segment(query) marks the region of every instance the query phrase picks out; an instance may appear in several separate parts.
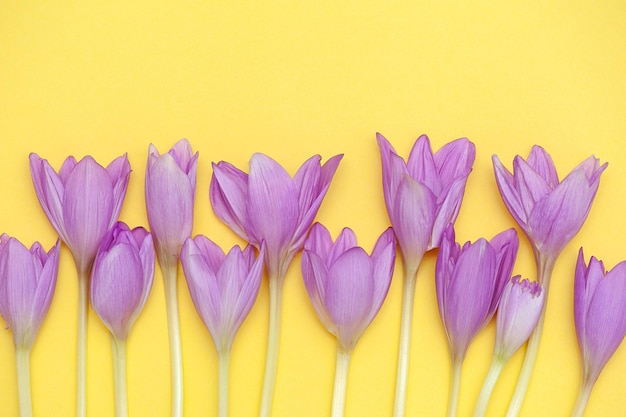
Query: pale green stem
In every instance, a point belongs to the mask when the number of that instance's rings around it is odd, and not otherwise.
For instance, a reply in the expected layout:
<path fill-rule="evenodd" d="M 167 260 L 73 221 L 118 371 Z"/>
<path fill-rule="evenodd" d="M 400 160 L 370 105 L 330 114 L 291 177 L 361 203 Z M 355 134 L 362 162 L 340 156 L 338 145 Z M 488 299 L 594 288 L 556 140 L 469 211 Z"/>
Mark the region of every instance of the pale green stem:
<path fill-rule="evenodd" d="M 581 384 L 578 394 L 576 402 L 572 413 L 572 417 L 581 417 L 583 416 L 594 384 L 589 382 L 585 378 Z"/>
<path fill-rule="evenodd" d="M 405 262 L 404 269 L 403 293 L 401 314 L 400 335 L 398 353 L 397 371 L 394 406 L 394 417 L 403 417 L 405 413 L 408 379 L 413 312 L 414 306 L 414 296 L 416 284 L 417 272 L 422 258 L 410 263 Z"/>
<path fill-rule="evenodd" d="M 282 289 L 284 278 L 284 273 L 273 274 L 270 270 L 269 283 L 269 300 L 270 304 L 268 337 L 264 379 L 260 411 L 260 417 L 270 417 L 271 413 L 276 379 L 279 347 L 281 314 L 282 294 Z"/>
<path fill-rule="evenodd" d="M 544 323 L 548 298 L 550 281 L 556 258 L 545 258 L 536 252 L 535 257 L 537 268 L 537 280 L 543 287 L 545 300 L 541 314 L 537 325 L 531 335 L 528 342 L 524 359 L 513 396 L 511 400 L 505 417 L 518 417 L 529 385 L 537 355 Z"/>
<path fill-rule="evenodd" d="M 171 375 L 171 417 L 182 417 L 183 413 L 183 379 L 182 356 L 180 328 L 178 310 L 177 287 L 177 259 L 161 260 L 161 267 L 163 274 L 168 326 L 170 355 Z"/>
<path fill-rule="evenodd" d="M 77 384 L 76 413 L 77 417 L 86 417 L 86 386 L 87 376 L 86 372 L 87 350 L 87 327 L 88 311 L 89 271 L 83 268 L 77 267 L 78 277 L 78 288 L 79 292 L 78 303 L 78 318 L 77 341 Z"/>
<path fill-rule="evenodd" d="M 493 390 L 498 379 L 507 360 L 498 355 L 494 354 L 489 370 L 483 384 L 474 412 L 473 417 L 481 417 L 485 416 L 486 412 Z"/>
<path fill-rule="evenodd" d="M 347 384 L 347 380 L 349 365 L 351 357 L 351 352 L 349 352 L 344 349 L 338 344 L 335 375 L 333 400 L 332 401 L 332 408 L 331 417 L 343 417 L 345 410 L 345 404 Z"/>
<path fill-rule="evenodd" d="M 219 370 L 219 381 L 218 408 L 219 406 L 218 415 L 220 417 L 226 417 L 228 416 L 229 376 L 230 348 L 224 348 L 222 351 L 218 352 Z"/>
<path fill-rule="evenodd" d="M 119 340 L 112 336 L 113 365 L 114 371 L 114 381 L 115 403 L 115 407 L 116 417 L 128 417 L 127 385 L 126 370 L 126 340 Z"/>
<path fill-rule="evenodd" d="M 24 347 L 16 347 L 16 361 L 19 405 L 20 417 L 32 417 L 32 404 L 30 378 L 30 348 Z"/>
<path fill-rule="evenodd" d="M 451 362 L 450 385 L 448 404 L 448 408 L 447 417 L 456 417 L 458 408 L 459 396 L 460 391 L 461 373 L 462 366 L 463 362 L 463 358 L 453 358 Z"/>

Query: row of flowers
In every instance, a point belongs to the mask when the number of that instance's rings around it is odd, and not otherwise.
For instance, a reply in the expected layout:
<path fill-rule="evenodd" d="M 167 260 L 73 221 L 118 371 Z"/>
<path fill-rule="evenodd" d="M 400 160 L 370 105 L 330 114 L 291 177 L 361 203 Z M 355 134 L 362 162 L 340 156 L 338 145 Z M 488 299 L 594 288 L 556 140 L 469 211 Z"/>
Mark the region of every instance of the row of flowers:
<path fill-rule="evenodd" d="M 172 372 L 172 417 L 182 417 L 182 363 L 176 287 L 179 260 L 183 269 L 194 306 L 212 336 L 219 358 L 219 416 L 228 416 L 228 372 L 230 352 L 235 335 L 256 300 L 265 266 L 270 290 L 268 341 L 264 384 L 259 416 L 271 416 L 279 346 L 282 287 L 291 260 L 303 250 L 301 268 L 307 293 L 320 320 L 337 339 L 337 364 L 331 416 L 343 416 L 349 360 L 358 341 L 383 304 L 394 272 L 397 245 L 401 251 L 404 276 L 394 417 L 405 415 L 415 282 L 424 253 L 439 248 L 435 276 L 438 307 L 450 348 L 451 376 L 448 416 L 456 416 L 462 364 L 471 341 L 497 313 L 496 338 L 492 363 L 473 415 L 484 416 L 491 392 L 506 361 L 529 339 L 526 355 L 507 416 L 518 416 L 530 380 L 541 335 L 552 270 L 561 251 L 581 227 L 588 214 L 606 165 L 591 156 L 560 181 L 551 158 L 541 147 L 535 146 L 526 160 L 516 156 L 511 174 L 494 155 L 493 161 L 496 180 L 505 205 L 532 245 L 538 272 L 534 283 L 512 274 L 519 242 L 514 228 L 500 233 L 489 241 L 483 238 L 461 245 L 455 241 L 454 225 L 475 156 L 475 146 L 466 139 L 454 140 L 434 153 L 426 136 L 418 138 L 406 163 L 382 135 L 377 135 L 382 160 L 384 197 L 392 227 L 382 233 L 370 254 L 357 245 L 355 233 L 346 227 L 334 241 L 326 227 L 313 221 L 342 158 L 340 154 L 322 164 L 319 155 L 306 161 L 292 178 L 274 159 L 262 154 L 253 154 L 248 174 L 226 162 L 214 163 L 209 196 L 216 215 L 250 245 L 243 249 L 236 246 L 226 253 L 206 236 L 191 237 L 198 155 L 186 140 L 179 141 L 168 153 L 161 154 L 150 144 L 145 187 L 149 232 L 143 226 L 132 229 L 118 220 L 131 169 L 126 156 L 119 157 L 105 168 L 88 156 L 78 162 L 70 156 L 57 173 L 45 159 L 30 154 L 31 175 L 39 201 L 50 222 L 74 257 L 79 283 L 77 367 L 77 417 L 85 417 L 87 311 L 89 303 L 112 334 L 117 417 L 127 415 L 125 362 L 127 337 L 150 292 L 157 259 L 164 277 Z M 37 333 L 52 302 L 59 262 L 59 241 L 47 253 L 38 242 L 28 249 L 15 239 L 2 234 L 0 241 L 0 313 L 13 333 L 18 371 L 18 389 L 21 416 L 31 416 L 29 354 Z M 626 334 L 626 262 L 621 263 L 608 273 L 595 257 L 586 265 L 581 247 L 575 274 L 575 321 L 583 367 L 581 388 L 573 415 L 582 415 L 592 388 L 601 371 Z"/>

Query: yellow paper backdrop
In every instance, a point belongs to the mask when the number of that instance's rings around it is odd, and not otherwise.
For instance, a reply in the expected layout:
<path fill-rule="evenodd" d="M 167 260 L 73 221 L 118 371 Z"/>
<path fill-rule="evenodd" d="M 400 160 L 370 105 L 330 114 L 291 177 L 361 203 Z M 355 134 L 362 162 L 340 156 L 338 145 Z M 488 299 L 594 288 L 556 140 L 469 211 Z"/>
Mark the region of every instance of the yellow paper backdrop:
<path fill-rule="evenodd" d="M 247 171 L 249 157 L 255 152 L 267 153 L 293 173 L 311 155 L 345 154 L 317 218 L 336 236 L 344 225 L 353 228 L 367 251 L 389 223 L 384 209 L 376 131 L 383 133 L 405 157 L 419 134 L 428 133 L 435 148 L 464 135 L 477 145 L 477 157 L 457 224 L 458 241 L 489 237 L 515 224 L 500 200 L 493 176 L 491 155 L 496 153 L 509 168 L 515 154 L 527 155 L 533 144 L 541 144 L 552 154 L 561 176 L 591 154 L 609 162 L 588 221 L 561 255 L 554 271 L 544 336 L 522 416 L 566 416 L 571 412 L 581 374 L 573 320 L 573 271 L 579 246 L 611 267 L 626 257 L 625 187 L 626 183 L 626 4 L 621 1 L 484 2 L 372 1 L 313 2 L 295 1 L 129 1 L 84 2 L 0 2 L 0 229 L 28 245 L 37 239 L 48 249 L 57 239 L 36 199 L 29 173 L 28 154 L 35 151 L 57 168 L 70 153 L 78 158 L 88 154 L 104 165 L 126 151 L 133 169 L 121 219 L 132 226 L 147 225 L 144 202 L 144 175 L 149 142 L 163 152 L 184 136 L 200 153 L 193 234 L 205 233 L 225 248 L 242 243 L 214 216 L 207 195 L 213 163 L 224 159 Z M 335 342 L 315 316 L 302 282 L 298 255 L 289 270 L 285 286 L 278 375 L 273 416 L 315 417 L 329 415 L 334 371 Z M 70 252 L 63 246 L 56 296 L 32 352 L 32 388 L 35 415 L 45 417 L 74 416 L 77 283 Z M 390 416 L 392 411 L 401 295 L 401 266 L 399 261 L 387 301 L 355 350 L 349 373 L 346 417 Z M 417 285 L 407 416 L 439 416 L 445 414 L 449 377 L 447 345 L 437 312 L 434 284 L 435 252 L 424 258 Z M 130 416 L 169 416 L 169 354 L 162 278 L 158 267 L 152 293 L 129 338 L 128 371 Z M 185 416 L 217 416 L 217 359 L 211 340 L 196 313 L 180 270 L 179 291 L 185 387 Z M 232 355 L 230 416 L 257 416 L 265 354 L 268 296 L 265 281 L 258 300 L 236 339 Z M 113 416 L 111 348 L 107 331 L 91 311 L 88 338 L 88 416 Z M 621 347 L 603 372 L 591 396 L 586 416 L 621 416 L 626 414 L 626 346 Z M 495 327 L 493 323 L 482 332 L 470 349 L 463 369 L 459 416 L 470 416 L 490 359 Z M 10 331 L 0 332 L 0 416 L 18 415 L 14 355 Z M 489 416 L 503 416 L 522 360 L 520 351 L 505 369 L 489 407 Z M 535 279 L 534 263 L 524 236 L 514 272 Z"/>

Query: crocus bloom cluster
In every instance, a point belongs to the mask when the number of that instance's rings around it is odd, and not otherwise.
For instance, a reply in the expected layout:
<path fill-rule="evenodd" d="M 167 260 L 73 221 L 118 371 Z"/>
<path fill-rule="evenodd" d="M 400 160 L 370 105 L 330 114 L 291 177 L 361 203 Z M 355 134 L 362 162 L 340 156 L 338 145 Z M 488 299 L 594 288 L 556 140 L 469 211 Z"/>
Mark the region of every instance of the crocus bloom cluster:
<path fill-rule="evenodd" d="M 160 155 L 154 145 L 150 145 L 146 172 L 145 185 L 146 207 L 150 228 L 153 235 L 160 263 L 167 261 L 176 265 L 181 248 L 186 238 L 190 237 L 192 230 L 198 153 L 193 154 L 190 144 L 186 139 L 181 139 L 166 153 Z"/>
<path fill-rule="evenodd" d="M 579 252 L 575 273 L 574 294 L 574 314 L 578 343 L 580 350 L 583 367 L 581 388 L 574 415 L 581 416 L 592 388 L 606 364 L 617 349 L 626 334 L 626 261 L 621 262 L 610 271 L 606 272 L 603 263 L 592 256 L 589 265 L 585 265 L 582 247 Z"/>
<path fill-rule="evenodd" d="M 181 254 L 181 260 L 192 300 L 197 311 L 210 333 L 218 351 L 230 350 L 236 333 L 251 309 L 257 297 L 262 276 L 264 256 L 263 251 L 255 259 L 253 246 L 248 245 L 243 251 L 237 246 L 233 247 L 226 256 L 221 248 L 204 236 L 198 235 L 193 239 L 189 238 L 184 243 Z"/>
<path fill-rule="evenodd" d="M 217 216 L 242 238 L 259 248 L 262 241 L 265 241 L 267 254 L 265 260 L 270 276 L 283 276 L 292 258 L 303 246 L 306 234 L 314 219 L 341 159 L 342 155 L 334 156 L 324 164 L 320 165 L 321 156 L 317 155 L 305 161 L 293 178 L 276 161 L 263 154 L 255 153 L 250 160 L 250 171 L 248 175 L 225 161 L 213 165 L 214 170 L 210 187 L 210 199 Z"/>
<path fill-rule="evenodd" d="M 394 267 L 396 241 L 392 228 L 387 229 L 379 238 L 370 257 L 362 248 L 357 246 L 356 236 L 350 228 L 344 228 L 334 244 L 328 230 L 317 222 L 312 228 L 310 235 L 305 244 L 302 261 L 302 271 L 307 291 L 319 318 L 327 329 L 337 337 L 340 347 L 347 352 L 351 352 L 362 334 L 371 322 L 381 307 L 389 288 Z"/>
<path fill-rule="evenodd" d="M 90 156 L 85 157 L 77 163 L 73 156 L 68 157 L 57 174 L 46 160 L 34 153 L 30 155 L 30 169 L 37 196 L 42 207 L 50 222 L 61 238 L 69 246 L 80 274 L 88 274 L 100 241 L 118 218 L 129 180 L 130 168 L 126 155 L 119 157 L 110 163 L 105 169 Z"/>
<path fill-rule="evenodd" d="M 382 158 L 384 196 L 388 214 L 401 248 L 405 264 L 415 259 L 419 261 L 427 250 L 438 247 L 444 230 L 449 223 L 454 223 L 459 211 L 468 175 L 471 171 L 475 156 L 475 145 L 465 138 L 458 139 L 445 145 L 437 152 L 433 153 L 429 139 L 426 135 L 421 135 L 415 143 L 406 163 L 397 153 L 388 141 L 380 134 L 376 134 Z"/>
<path fill-rule="evenodd" d="M 535 251 L 547 257 L 556 258 L 568 242 L 577 234 L 588 214 L 599 185 L 600 177 L 608 164 L 600 165 L 598 159 L 592 156 L 581 163 L 560 183 L 553 161 L 549 155 L 541 146 L 533 146 L 527 161 L 518 156 L 514 157 L 512 174 L 502 164 L 497 156 L 492 156 L 497 185 L 506 207 L 527 236 Z"/>
<path fill-rule="evenodd" d="M 49 309 L 56 285 L 59 259 L 59 242 L 46 253 L 38 242 L 35 242 L 29 250 L 16 239 L 3 234 L 0 238 L 0 314 L 6 322 L 12 333 L 15 347 L 30 349 L 37 333 Z"/>
<path fill-rule="evenodd" d="M 115 338 L 122 341 L 127 339 L 132 325 L 143 308 L 151 289 L 153 280 L 155 261 L 152 237 L 143 227 L 137 227 L 131 231 L 124 222 L 117 222 L 105 236 L 100 245 L 93 267 L 90 292 L 92 306 L 100 318 Z"/>

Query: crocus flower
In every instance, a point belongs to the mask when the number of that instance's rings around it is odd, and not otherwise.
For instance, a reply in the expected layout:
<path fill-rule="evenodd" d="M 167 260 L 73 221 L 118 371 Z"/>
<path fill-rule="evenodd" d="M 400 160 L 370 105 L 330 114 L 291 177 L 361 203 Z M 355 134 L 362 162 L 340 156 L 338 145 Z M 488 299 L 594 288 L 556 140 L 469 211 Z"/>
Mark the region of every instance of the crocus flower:
<path fill-rule="evenodd" d="M 105 234 L 117 220 L 126 191 L 130 173 L 130 167 L 126 155 L 116 158 L 105 168 L 98 164 L 90 155 L 77 162 L 73 156 L 68 157 L 57 174 L 46 160 L 34 153 L 30 153 L 30 170 L 38 199 L 51 224 L 71 251 L 77 268 L 79 283 L 78 339 L 77 348 L 77 417 L 86 417 L 86 342 L 88 299 L 88 280 L 91 267 L 101 240 Z"/>
<path fill-rule="evenodd" d="M 571 239 L 577 234 L 588 214 L 599 185 L 600 177 L 608 164 L 600 165 L 599 160 L 592 156 L 583 161 L 560 182 L 553 162 L 549 154 L 539 146 L 533 146 L 527 161 L 518 156 L 513 159 L 513 174 L 504 167 L 497 156 L 492 156 L 496 180 L 502 198 L 508 210 L 526 235 L 533 249 L 537 270 L 537 281 L 544 286 L 546 301 L 551 277 L 557 257 Z M 522 368 L 506 417 L 515 417 L 519 414 L 531 377 L 541 336 L 545 314 L 542 313 L 538 323 L 530 338 Z"/>
<path fill-rule="evenodd" d="M 36 336 L 49 309 L 56 285 L 59 259 L 59 241 L 46 253 L 38 242 L 35 242 L 29 250 L 17 240 L 2 233 L 0 237 L 0 314 L 3 318 L 12 332 L 16 355 L 20 412 L 22 416 L 32 416 L 32 408 L 30 388 L 30 373 L 29 368 L 30 352 Z"/>
<path fill-rule="evenodd" d="M 218 353 L 219 361 L 219 416 L 224 417 L 228 416 L 228 372 L 230 352 L 235 335 L 255 302 L 259 289 L 262 276 L 264 253 L 262 249 L 260 255 L 255 259 L 253 246 L 249 245 L 242 251 L 237 245 L 226 254 L 214 243 L 201 234 L 193 239 L 189 238 L 185 241 L 181 253 L 181 260 L 194 306 L 210 333 Z"/>
<path fill-rule="evenodd" d="M 453 228 L 450 224 L 444 233 L 436 266 L 436 289 L 439 312 L 447 337 L 450 350 L 452 369 L 452 382 L 447 415 L 451 417 L 456 415 L 461 366 L 470 343 L 478 333 L 491 319 L 497 307 L 506 283 L 510 279 L 518 248 L 518 237 L 513 228 L 496 235 L 490 242 L 482 238 L 473 243 L 467 242 L 462 247 L 456 242 Z"/>
<path fill-rule="evenodd" d="M 112 335 L 113 351 L 116 417 L 128 416 L 126 378 L 126 342 L 132 325 L 143 308 L 151 289 L 153 280 L 155 260 L 152 237 L 143 227 L 137 227 L 131 231 L 126 224 L 118 221 L 105 236 L 100 244 L 93 268 L 90 293 L 92 306 Z"/>
<path fill-rule="evenodd" d="M 496 329 L 496 338 L 492 362 L 481 391 L 474 413 L 474 417 L 480 417 L 484 416 L 493 389 L 505 364 L 510 358 L 526 341 L 538 323 L 542 311 L 545 298 L 545 294 L 540 283 L 531 282 L 526 279 L 520 281 L 520 275 L 511 279 L 504 288 L 497 310 Z"/>
<path fill-rule="evenodd" d="M 226 162 L 213 163 L 213 174 L 210 187 L 210 199 L 216 215 L 236 233 L 255 247 L 260 248 L 261 242 L 265 242 L 265 263 L 269 276 L 270 298 L 270 312 L 266 366 L 260 412 L 260 417 L 270 417 L 276 375 L 280 326 L 280 307 L 282 300 L 282 286 L 289 265 L 295 254 L 302 249 L 307 232 L 312 223 L 325 195 L 342 156 L 338 155 L 331 158 L 324 164 L 320 165 L 321 156 L 317 155 L 310 158 L 300 167 L 293 178 L 276 161 L 263 154 L 255 153 L 250 160 L 250 173 L 247 174 Z"/>
<path fill-rule="evenodd" d="M 582 381 L 576 405 L 572 416 L 582 416 L 591 391 L 602 370 L 619 346 L 626 334 L 626 261 L 621 262 L 610 271 L 606 272 L 603 263 L 592 256 L 589 265 L 585 265 L 582 247 L 579 252 L 575 273 L 574 292 L 574 314 L 577 338 L 583 366 L 582 375 Z"/>
<path fill-rule="evenodd" d="M 370 256 L 362 248 L 357 246 L 356 236 L 350 228 L 344 228 L 334 244 L 328 230 L 317 222 L 312 228 L 310 235 L 306 241 L 302 259 L 302 271 L 306 288 L 317 315 L 329 332 L 336 336 L 338 343 L 336 379 L 332 410 L 332 417 L 342 416 L 344 411 L 347 370 L 351 353 L 360 337 L 369 325 L 381 307 L 389 288 L 394 268 L 396 239 L 393 231 L 390 227 L 379 237 Z"/>
<path fill-rule="evenodd" d="M 404 273 L 403 299 L 394 412 L 395 417 L 404 416 L 408 376 L 414 293 L 417 273 L 422 258 L 426 251 L 438 247 L 445 227 L 456 220 L 464 193 L 466 182 L 475 158 L 475 145 L 465 138 L 458 139 L 445 145 L 437 152 L 433 153 L 428 137 L 424 134 L 418 138 L 414 145 L 407 162 L 402 159 L 388 141 L 380 134 L 376 135 L 381 154 L 384 197 L 389 218 L 396 234 L 403 257 Z"/>
<path fill-rule="evenodd" d="M 172 417 L 182 417 L 183 398 L 182 353 L 178 312 L 177 285 L 177 270 L 180 251 L 186 238 L 190 237 L 192 230 L 194 201 L 198 153 L 193 154 L 189 142 L 185 139 L 180 139 L 169 152 L 160 155 L 152 143 L 149 148 L 145 182 L 146 207 L 148 218 L 164 280 L 169 335 L 172 383 Z"/>

